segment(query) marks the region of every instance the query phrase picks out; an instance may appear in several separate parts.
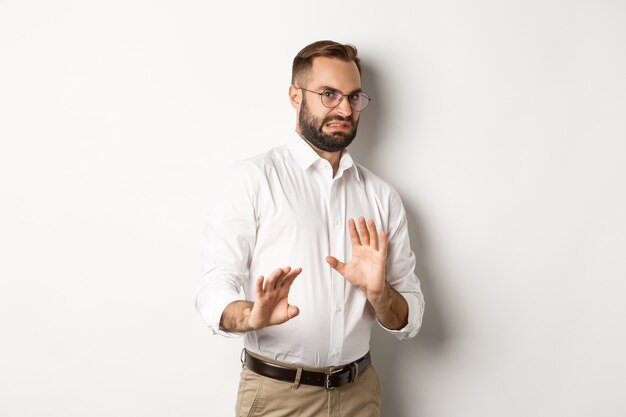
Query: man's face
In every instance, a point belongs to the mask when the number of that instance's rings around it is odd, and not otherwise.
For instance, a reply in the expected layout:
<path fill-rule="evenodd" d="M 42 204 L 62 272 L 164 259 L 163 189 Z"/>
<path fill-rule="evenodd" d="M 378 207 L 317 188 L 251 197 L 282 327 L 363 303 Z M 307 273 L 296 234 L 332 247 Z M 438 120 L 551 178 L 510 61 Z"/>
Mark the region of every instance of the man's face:
<path fill-rule="evenodd" d="M 359 112 L 354 112 L 345 96 L 336 108 L 327 108 L 322 104 L 320 96 L 314 93 L 301 90 L 302 99 L 298 117 L 298 132 L 314 146 L 324 151 L 331 152 L 338 151 L 348 146 L 356 136 L 359 118 Z M 324 57 L 316 57 L 313 61 L 313 67 L 309 79 L 305 85 L 300 87 L 317 92 L 321 92 L 327 89 L 331 89 L 347 94 L 361 89 L 361 82 L 359 72 L 354 62 L 347 62 L 332 58 Z"/>

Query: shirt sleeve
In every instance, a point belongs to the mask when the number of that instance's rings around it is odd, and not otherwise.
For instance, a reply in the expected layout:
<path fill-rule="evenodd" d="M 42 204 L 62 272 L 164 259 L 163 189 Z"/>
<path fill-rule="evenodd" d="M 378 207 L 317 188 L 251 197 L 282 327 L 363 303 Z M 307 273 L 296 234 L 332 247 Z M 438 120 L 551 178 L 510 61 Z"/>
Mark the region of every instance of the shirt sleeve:
<path fill-rule="evenodd" d="M 389 205 L 388 234 L 389 238 L 387 264 L 387 282 L 404 297 L 408 305 L 408 323 L 404 328 L 397 330 L 388 329 L 377 320 L 380 326 L 401 340 L 414 337 L 421 327 L 425 303 L 419 280 L 415 273 L 415 267 L 416 263 L 414 254 L 411 249 L 405 210 L 397 192 L 393 189 L 390 199 Z"/>
<path fill-rule="evenodd" d="M 255 201 L 258 194 L 251 165 L 241 162 L 232 166 L 224 177 L 223 190 L 211 205 L 202 233 L 202 271 L 196 295 L 196 308 L 207 325 L 213 333 L 229 337 L 242 336 L 242 332 L 226 332 L 219 327 L 222 312 L 231 302 L 242 299 L 241 290 L 249 275 L 250 260 L 256 242 L 257 219 L 255 213 Z"/>

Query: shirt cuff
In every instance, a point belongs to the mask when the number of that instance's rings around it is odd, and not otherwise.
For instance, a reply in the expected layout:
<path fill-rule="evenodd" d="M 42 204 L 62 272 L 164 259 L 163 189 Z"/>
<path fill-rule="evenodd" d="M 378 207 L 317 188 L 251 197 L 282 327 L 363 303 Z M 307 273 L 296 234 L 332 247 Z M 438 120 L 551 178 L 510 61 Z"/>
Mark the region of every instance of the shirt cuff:
<path fill-rule="evenodd" d="M 246 332 L 238 332 L 226 331 L 220 328 L 220 322 L 223 312 L 228 305 L 233 302 L 242 299 L 239 295 L 232 294 L 228 292 L 223 292 L 218 295 L 213 303 L 200 307 L 200 313 L 205 322 L 212 331 L 214 335 L 219 335 L 230 338 L 235 338 L 240 337 Z"/>

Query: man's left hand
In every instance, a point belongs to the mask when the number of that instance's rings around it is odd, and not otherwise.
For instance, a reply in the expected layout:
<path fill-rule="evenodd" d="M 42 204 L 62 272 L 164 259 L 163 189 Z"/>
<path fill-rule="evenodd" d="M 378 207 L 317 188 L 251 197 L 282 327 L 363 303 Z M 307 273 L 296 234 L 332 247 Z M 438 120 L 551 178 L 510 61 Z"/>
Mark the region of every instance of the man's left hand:
<path fill-rule="evenodd" d="M 373 304 L 377 303 L 384 294 L 385 290 L 387 247 L 388 242 L 386 233 L 382 231 L 379 238 L 374 220 L 365 221 L 364 217 L 358 217 L 358 229 L 353 219 L 348 219 L 348 226 L 352 247 L 352 258 L 348 263 L 344 263 L 331 256 L 326 257 L 326 261 L 352 284 L 364 291 L 367 299 Z"/>

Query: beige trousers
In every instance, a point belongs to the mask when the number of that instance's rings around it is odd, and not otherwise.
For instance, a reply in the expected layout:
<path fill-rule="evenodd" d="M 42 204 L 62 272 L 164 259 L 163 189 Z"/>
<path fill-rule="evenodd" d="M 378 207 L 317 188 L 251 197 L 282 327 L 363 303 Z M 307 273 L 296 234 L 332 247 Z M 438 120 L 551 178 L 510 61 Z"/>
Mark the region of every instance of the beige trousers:
<path fill-rule="evenodd" d="M 350 417 L 379 417 L 381 393 L 379 380 L 374 368 L 371 364 L 363 373 L 359 374 L 355 382 L 330 390 L 320 387 L 281 381 L 258 375 L 244 366 L 242 369 L 236 406 L 236 417 Z M 284 363 L 253 355 L 266 361 L 285 366 Z M 305 368 L 309 370 L 326 371 L 332 368 L 323 369 Z"/>

